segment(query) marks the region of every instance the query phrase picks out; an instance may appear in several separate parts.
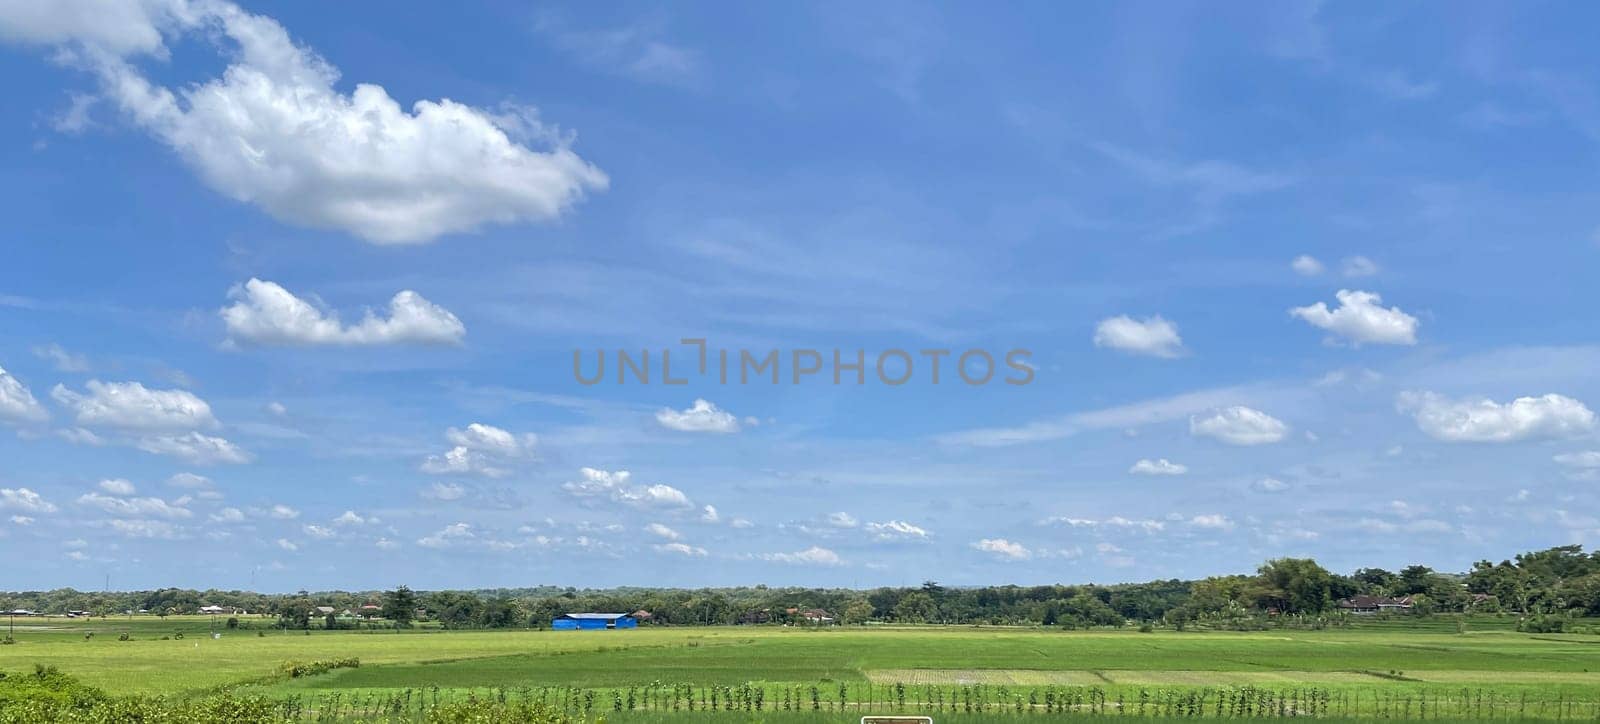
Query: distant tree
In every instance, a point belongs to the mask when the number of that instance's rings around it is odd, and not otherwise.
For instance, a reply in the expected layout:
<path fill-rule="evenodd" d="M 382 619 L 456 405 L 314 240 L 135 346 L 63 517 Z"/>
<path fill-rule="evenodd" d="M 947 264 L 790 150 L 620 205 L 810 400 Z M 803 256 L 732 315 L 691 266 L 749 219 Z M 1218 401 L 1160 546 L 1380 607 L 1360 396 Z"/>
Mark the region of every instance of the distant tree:
<path fill-rule="evenodd" d="M 1259 568 L 1257 582 L 1259 586 L 1256 593 L 1260 606 L 1274 608 L 1287 613 L 1319 613 L 1328 609 L 1333 602 L 1334 576 L 1311 559 L 1282 558 L 1268 561 Z"/>
<path fill-rule="evenodd" d="M 871 603 L 862 598 L 852 598 L 845 606 L 841 612 L 841 622 L 848 624 L 861 624 L 871 619 L 874 609 Z"/>
<path fill-rule="evenodd" d="M 895 606 L 893 612 L 894 619 L 899 622 L 912 623 L 924 623 L 932 620 L 937 613 L 934 602 L 927 592 L 918 590 L 903 596 Z"/>
<path fill-rule="evenodd" d="M 284 602 L 279 609 L 279 624 L 285 628 L 308 629 L 310 625 L 310 619 L 315 609 L 313 604 L 308 598 L 295 598 Z"/>
<path fill-rule="evenodd" d="M 401 628 L 409 627 L 414 617 L 417 604 L 416 596 L 406 585 L 400 585 L 396 589 L 384 593 L 381 609 L 381 615 L 394 623 L 396 627 Z"/>

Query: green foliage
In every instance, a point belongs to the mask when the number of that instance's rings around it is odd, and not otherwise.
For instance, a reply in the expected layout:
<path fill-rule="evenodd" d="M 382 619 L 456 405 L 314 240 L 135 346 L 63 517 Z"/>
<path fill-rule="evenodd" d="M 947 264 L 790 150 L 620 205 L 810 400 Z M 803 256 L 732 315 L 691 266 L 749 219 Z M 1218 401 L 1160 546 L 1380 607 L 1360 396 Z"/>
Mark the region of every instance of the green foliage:
<path fill-rule="evenodd" d="M 307 662 L 285 662 L 280 670 L 290 678 L 298 678 L 325 674 L 336 669 L 347 668 L 360 668 L 360 662 L 359 658 L 345 658 L 341 659 L 322 660 Z"/>

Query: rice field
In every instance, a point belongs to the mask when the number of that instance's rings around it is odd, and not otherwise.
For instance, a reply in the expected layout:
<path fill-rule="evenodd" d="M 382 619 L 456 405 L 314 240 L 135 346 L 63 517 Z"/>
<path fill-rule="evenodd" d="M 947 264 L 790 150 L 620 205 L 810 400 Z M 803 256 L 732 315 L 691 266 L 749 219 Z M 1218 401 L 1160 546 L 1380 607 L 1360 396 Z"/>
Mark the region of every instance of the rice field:
<path fill-rule="evenodd" d="M 25 671 L 37 664 L 53 666 L 111 694 L 196 698 L 224 693 L 279 702 L 292 719 L 340 712 L 356 720 L 402 710 L 422 721 L 430 708 L 461 701 L 527 702 L 578 717 L 608 716 L 615 721 L 692 712 L 735 720 L 756 712 L 795 717 L 899 711 L 934 711 L 949 715 L 1027 716 L 1042 714 L 1173 716 L 1339 716 L 1600 719 L 1600 635 L 1531 635 L 1485 625 L 1460 634 L 1442 627 L 1380 627 L 1324 631 L 1204 632 L 1068 631 L 1030 628 L 902 627 L 799 629 L 772 627 L 650 628 L 628 631 L 289 631 L 252 627 L 212 633 L 209 618 L 174 618 L 29 621 L 15 630 L 16 644 L 0 646 L 0 671 Z M 307 664 L 351 660 L 338 668 Z"/>

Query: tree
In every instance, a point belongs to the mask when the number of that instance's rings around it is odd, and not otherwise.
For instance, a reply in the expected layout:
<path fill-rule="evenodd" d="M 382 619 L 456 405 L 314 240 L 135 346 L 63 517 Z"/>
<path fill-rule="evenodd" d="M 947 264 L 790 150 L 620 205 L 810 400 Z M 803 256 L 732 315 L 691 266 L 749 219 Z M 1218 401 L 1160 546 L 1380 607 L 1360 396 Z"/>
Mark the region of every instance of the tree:
<path fill-rule="evenodd" d="M 416 603 L 416 596 L 407 586 L 402 585 L 384 594 L 381 612 L 383 617 L 393 622 L 397 628 L 409 627 L 415 615 Z"/>
<path fill-rule="evenodd" d="M 863 598 L 853 598 L 846 605 L 841 613 L 841 622 L 848 624 L 859 624 L 864 623 L 870 619 L 874 610 L 873 605 Z"/>
<path fill-rule="evenodd" d="M 279 615 L 280 625 L 286 628 L 308 629 L 310 625 L 310 619 L 315 608 L 312 602 L 306 598 L 295 598 L 284 602 L 279 609 Z"/>
<path fill-rule="evenodd" d="M 1258 589 L 1256 593 L 1259 603 L 1265 607 L 1273 607 L 1287 613 L 1319 613 L 1328 609 L 1333 601 L 1334 576 L 1311 559 L 1280 558 L 1269 561 L 1261 566 L 1258 572 Z"/>

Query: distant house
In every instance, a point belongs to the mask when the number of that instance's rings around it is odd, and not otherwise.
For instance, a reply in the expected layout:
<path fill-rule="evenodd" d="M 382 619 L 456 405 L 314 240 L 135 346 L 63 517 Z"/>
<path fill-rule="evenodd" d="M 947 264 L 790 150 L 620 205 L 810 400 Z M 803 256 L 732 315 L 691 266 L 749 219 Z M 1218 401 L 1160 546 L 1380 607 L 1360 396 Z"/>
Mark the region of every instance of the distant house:
<path fill-rule="evenodd" d="M 620 613 L 569 613 L 557 617 L 552 620 L 551 627 L 555 630 L 584 630 L 629 629 L 636 628 L 638 621 L 632 615 Z"/>
<path fill-rule="evenodd" d="M 646 610 L 639 610 L 630 615 L 638 622 L 646 622 L 652 619 L 653 617 L 652 613 Z"/>
<path fill-rule="evenodd" d="M 373 603 L 369 603 L 361 606 L 359 610 L 360 614 L 365 617 L 370 617 L 379 616 L 381 613 L 381 606 Z"/>
<path fill-rule="evenodd" d="M 314 608 L 318 615 L 326 616 L 335 613 L 335 609 L 330 606 L 318 606 Z"/>
<path fill-rule="evenodd" d="M 209 605 L 198 608 L 201 614 L 238 614 L 247 612 L 237 607 L 225 606 Z"/>
<path fill-rule="evenodd" d="M 1409 612 L 1413 607 L 1414 603 L 1411 595 L 1397 598 L 1365 595 L 1359 595 L 1338 601 L 1338 608 L 1344 611 L 1355 614 L 1374 614 L 1384 612 Z"/>
<path fill-rule="evenodd" d="M 818 608 L 802 610 L 798 615 L 803 619 L 809 623 L 818 624 L 825 624 L 834 622 L 834 617 L 828 611 Z"/>

